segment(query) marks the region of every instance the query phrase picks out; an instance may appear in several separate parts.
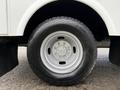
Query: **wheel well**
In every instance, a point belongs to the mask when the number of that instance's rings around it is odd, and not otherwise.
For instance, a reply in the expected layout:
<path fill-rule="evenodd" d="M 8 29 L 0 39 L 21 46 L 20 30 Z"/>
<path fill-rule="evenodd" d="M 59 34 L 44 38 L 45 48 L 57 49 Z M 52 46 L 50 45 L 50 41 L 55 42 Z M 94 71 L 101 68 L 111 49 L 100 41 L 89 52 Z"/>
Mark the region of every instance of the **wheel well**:
<path fill-rule="evenodd" d="M 25 29 L 24 35 L 24 39 L 28 41 L 29 38 L 32 33 L 37 26 L 41 23 L 47 19 L 54 17 L 61 16 L 66 16 L 74 18 L 79 20 L 84 23 L 84 24 L 88 26 L 88 27 L 92 32 L 96 40 L 99 41 L 104 40 L 107 36 L 108 38 L 108 31 L 105 24 L 103 20 L 98 14 L 97 12 L 90 7 L 82 3 L 76 1 L 70 0 L 66 1 L 68 0 L 58 0 L 60 1 L 56 1 L 48 4 L 39 9 L 31 18 L 28 23 Z"/>

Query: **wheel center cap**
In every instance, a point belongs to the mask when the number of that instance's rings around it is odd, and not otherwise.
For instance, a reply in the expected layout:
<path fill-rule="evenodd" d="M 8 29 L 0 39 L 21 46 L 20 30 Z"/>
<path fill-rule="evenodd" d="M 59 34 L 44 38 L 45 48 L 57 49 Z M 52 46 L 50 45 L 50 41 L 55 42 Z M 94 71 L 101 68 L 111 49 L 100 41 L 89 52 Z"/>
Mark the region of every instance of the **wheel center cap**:
<path fill-rule="evenodd" d="M 58 47 L 56 52 L 59 56 L 63 56 L 66 55 L 66 48 L 62 45 Z"/>
<path fill-rule="evenodd" d="M 71 51 L 71 46 L 68 42 L 63 40 L 58 40 L 60 41 L 55 42 L 52 49 L 53 54 L 56 59 L 68 59 L 66 58 L 70 57 L 72 50 Z"/>

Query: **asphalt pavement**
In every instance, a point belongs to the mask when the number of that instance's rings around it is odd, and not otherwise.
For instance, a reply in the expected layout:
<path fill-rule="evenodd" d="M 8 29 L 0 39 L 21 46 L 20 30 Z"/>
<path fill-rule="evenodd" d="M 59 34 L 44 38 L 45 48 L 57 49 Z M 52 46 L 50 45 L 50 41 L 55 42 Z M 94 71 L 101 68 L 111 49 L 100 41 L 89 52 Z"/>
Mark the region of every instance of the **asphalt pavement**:
<path fill-rule="evenodd" d="M 120 67 L 117 66 L 110 63 L 108 57 L 108 55 L 109 49 L 98 49 L 98 56 L 96 65 L 91 75 L 83 82 L 78 85 L 67 87 L 61 87 L 51 86 L 49 85 L 45 82 L 41 80 L 34 74 L 29 66 L 27 59 L 26 52 L 26 48 L 24 47 L 20 47 L 19 50 L 19 55 L 18 53 L 19 59 L 19 65 L 14 69 L 13 70 L 2 77 L 0 79 L 0 90 L 120 90 Z"/>

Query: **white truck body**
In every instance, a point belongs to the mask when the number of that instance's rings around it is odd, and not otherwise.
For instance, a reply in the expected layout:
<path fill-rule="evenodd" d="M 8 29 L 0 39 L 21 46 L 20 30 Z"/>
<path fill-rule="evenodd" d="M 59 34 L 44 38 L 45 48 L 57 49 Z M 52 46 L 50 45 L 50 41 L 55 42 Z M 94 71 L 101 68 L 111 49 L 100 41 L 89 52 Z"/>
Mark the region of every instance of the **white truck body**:
<path fill-rule="evenodd" d="M 18 65 L 18 46 L 27 46 L 27 55 L 29 63 L 34 72 L 38 77 L 51 84 L 56 85 L 73 85 L 77 84 L 82 80 L 86 78 L 90 73 L 95 65 L 95 62 L 97 58 L 97 49 L 99 46 L 107 48 L 106 46 L 110 48 L 109 59 L 113 64 L 120 66 L 120 54 L 119 56 L 120 50 L 120 0 L 0 0 L 0 76 L 1 76 L 8 72 Z M 106 45 L 101 41 L 107 41 Z M 99 41 L 100 45 L 97 43 Z"/>
<path fill-rule="evenodd" d="M 26 25 L 28 22 L 30 18 L 38 9 L 47 4 L 54 1 L 55 0 L 0 0 L 0 36 L 23 36 Z M 91 7 L 101 16 L 104 21 L 106 25 L 110 36 L 119 36 L 120 34 L 120 15 L 119 11 L 120 7 L 120 0 L 76 0 L 83 3 Z"/>
<path fill-rule="evenodd" d="M 6 4 L 6 0 L 0 0 L 0 34 L 3 35 L 8 34 L 7 31 L 8 30 L 7 27 L 7 14 L 6 10 L 7 10 Z"/>

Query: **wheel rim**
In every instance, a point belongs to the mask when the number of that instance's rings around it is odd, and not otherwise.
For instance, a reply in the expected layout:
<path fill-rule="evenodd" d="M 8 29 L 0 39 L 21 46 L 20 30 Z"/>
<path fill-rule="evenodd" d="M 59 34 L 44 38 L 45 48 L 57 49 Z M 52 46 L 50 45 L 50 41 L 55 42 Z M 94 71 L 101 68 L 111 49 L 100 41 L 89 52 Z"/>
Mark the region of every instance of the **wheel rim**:
<path fill-rule="evenodd" d="M 46 68 L 47 68 L 53 72 L 56 73 L 62 74 L 69 73 L 73 71 L 81 64 L 83 55 L 83 49 L 82 45 L 80 41 L 76 36 L 69 32 L 63 31 L 59 31 L 55 32 L 49 35 L 44 39 L 40 49 L 40 53 L 41 59 Z"/>

